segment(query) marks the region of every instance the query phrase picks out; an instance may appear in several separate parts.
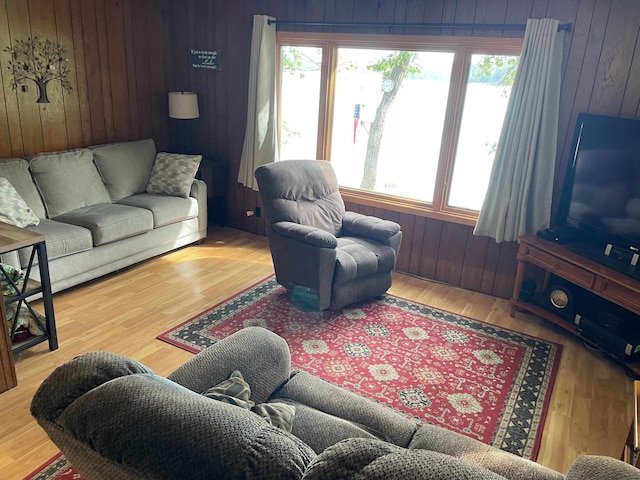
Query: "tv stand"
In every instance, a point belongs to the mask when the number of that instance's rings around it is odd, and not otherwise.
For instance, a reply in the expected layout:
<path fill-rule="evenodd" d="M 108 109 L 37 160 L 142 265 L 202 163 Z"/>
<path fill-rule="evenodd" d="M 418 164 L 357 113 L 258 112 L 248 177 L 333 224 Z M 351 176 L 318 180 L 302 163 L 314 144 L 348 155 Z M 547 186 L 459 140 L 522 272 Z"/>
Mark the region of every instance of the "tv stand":
<path fill-rule="evenodd" d="M 640 282 L 607 266 L 574 252 L 566 246 L 551 242 L 540 238 L 535 235 L 521 236 L 517 257 L 518 261 L 510 314 L 513 318 L 517 309 L 529 311 L 584 339 L 587 343 L 594 344 L 582 336 L 575 323 L 566 320 L 528 299 L 521 298 L 521 288 L 526 275 L 527 265 L 531 264 L 541 268 L 545 272 L 543 285 L 536 290 L 545 292 L 552 274 L 640 316 Z M 636 373 L 640 373 L 640 363 L 634 362 L 628 366 Z"/>

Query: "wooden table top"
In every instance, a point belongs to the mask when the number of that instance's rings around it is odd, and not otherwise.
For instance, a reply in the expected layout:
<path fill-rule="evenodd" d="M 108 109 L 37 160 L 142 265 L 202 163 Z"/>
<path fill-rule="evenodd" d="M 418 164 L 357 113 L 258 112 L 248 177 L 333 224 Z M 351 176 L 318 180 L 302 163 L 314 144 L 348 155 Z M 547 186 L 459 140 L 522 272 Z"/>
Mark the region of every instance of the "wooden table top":
<path fill-rule="evenodd" d="M 40 243 L 45 241 L 45 236 L 41 234 L 22 228 L 12 225 L 6 223 L 0 222 L 0 254 L 6 253 L 12 251 L 25 247 Z"/>

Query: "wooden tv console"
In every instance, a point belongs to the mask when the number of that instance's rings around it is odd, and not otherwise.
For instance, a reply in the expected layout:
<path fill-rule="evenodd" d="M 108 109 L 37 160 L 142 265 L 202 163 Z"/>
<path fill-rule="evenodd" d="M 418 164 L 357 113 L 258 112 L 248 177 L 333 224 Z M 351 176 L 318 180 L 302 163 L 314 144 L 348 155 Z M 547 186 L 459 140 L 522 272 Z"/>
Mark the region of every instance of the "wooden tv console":
<path fill-rule="evenodd" d="M 527 264 L 532 264 L 543 269 L 545 273 L 542 291 L 546 290 L 552 273 L 568 282 L 624 308 L 640 316 L 640 281 L 634 279 L 580 255 L 572 252 L 566 247 L 540 238 L 534 235 L 530 235 L 519 238 L 520 243 L 517 256 L 518 262 L 510 313 L 513 318 L 518 308 L 531 312 L 543 318 L 582 338 L 575 324 L 532 302 L 520 298 L 522 284 L 526 277 L 526 270 Z M 640 363 L 628 365 L 636 372 L 640 372 Z"/>

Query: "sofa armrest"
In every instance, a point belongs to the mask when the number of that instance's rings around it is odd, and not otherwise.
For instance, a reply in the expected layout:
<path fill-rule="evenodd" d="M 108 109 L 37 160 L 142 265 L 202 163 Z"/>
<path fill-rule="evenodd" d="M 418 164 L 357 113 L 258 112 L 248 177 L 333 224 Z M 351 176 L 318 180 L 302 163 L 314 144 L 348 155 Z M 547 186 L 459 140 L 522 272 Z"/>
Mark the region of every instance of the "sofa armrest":
<path fill-rule="evenodd" d="M 286 221 L 273 223 L 272 227 L 275 232 L 281 235 L 303 242 L 312 246 L 323 248 L 337 248 L 337 238 L 330 233 L 317 228 Z"/>
<path fill-rule="evenodd" d="M 400 225 L 394 222 L 371 216 L 368 216 L 353 212 L 345 212 L 342 226 L 343 230 L 358 236 L 367 237 L 385 243 L 395 235 L 401 231 Z"/>
<path fill-rule="evenodd" d="M 565 478 L 567 480 L 636 480 L 640 479 L 640 470 L 631 465 L 610 457 L 590 455 L 584 455 L 577 458 L 570 467 Z"/>
<path fill-rule="evenodd" d="M 168 376 L 169 379 L 193 391 L 200 393 L 227 379 L 234 370 L 239 370 L 251 388 L 251 399 L 257 403 L 264 403 L 278 387 L 288 380 L 291 372 L 290 352 L 285 340 L 270 331 L 259 327 L 247 327 L 221 340 L 204 350 L 181 366 Z M 265 372 L 265 365 L 268 365 L 268 376 Z"/>
<path fill-rule="evenodd" d="M 189 196 L 193 197 L 199 200 L 204 199 L 206 200 L 207 196 L 207 184 L 203 181 L 198 179 L 194 179 L 191 187 Z"/>
<path fill-rule="evenodd" d="M 17 268 L 21 268 L 22 266 L 20 262 L 19 254 L 17 250 L 9 252 L 0 255 L 0 263 L 7 264 Z"/>
<path fill-rule="evenodd" d="M 125 356 L 107 352 L 97 352 L 86 353 L 74 358 L 55 369 L 52 373 L 40 386 L 33 398 L 31 405 L 31 413 L 37 419 L 56 423 L 62 412 L 77 399 L 86 393 L 116 378 L 134 374 L 153 374 L 152 370 L 138 362 Z"/>
<path fill-rule="evenodd" d="M 208 207 L 207 186 L 205 182 L 198 179 L 194 179 L 190 192 L 190 196 L 196 199 L 198 203 L 198 225 L 200 231 L 204 231 L 207 229 L 208 221 Z"/>

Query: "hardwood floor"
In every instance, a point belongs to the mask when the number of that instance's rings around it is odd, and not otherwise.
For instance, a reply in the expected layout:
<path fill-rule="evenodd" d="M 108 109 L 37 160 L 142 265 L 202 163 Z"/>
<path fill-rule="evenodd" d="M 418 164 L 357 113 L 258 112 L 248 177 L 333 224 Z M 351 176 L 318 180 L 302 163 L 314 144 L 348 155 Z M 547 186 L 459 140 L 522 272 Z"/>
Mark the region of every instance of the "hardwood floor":
<path fill-rule="evenodd" d="M 164 376 L 191 357 L 190 353 L 157 340 L 156 336 L 273 273 L 273 269 L 266 238 L 229 228 L 211 227 L 207 241 L 201 245 L 187 247 L 76 288 L 54 295 L 60 349 L 50 353 L 45 343 L 16 355 L 18 386 L 0 395 L 0 470 L 4 479 L 21 479 L 57 453 L 57 449 L 31 417 L 29 411 L 30 401 L 38 386 L 55 367 L 81 353 L 93 350 L 108 350 L 136 358 Z M 515 318 L 510 318 L 508 301 L 396 273 L 390 293 L 521 332 L 563 344 L 562 358 L 545 425 L 538 462 L 564 473 L 578 455 L 587 453 L 619 457 L 633 414 L 633 383 L 617 365 L 590 352 L 577 339 L 547 322 L 525 313 L 517 313 Z"/>

